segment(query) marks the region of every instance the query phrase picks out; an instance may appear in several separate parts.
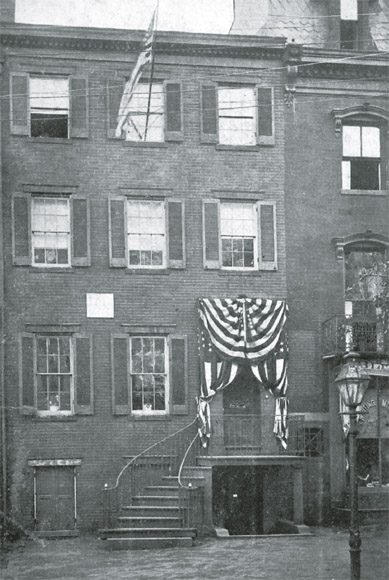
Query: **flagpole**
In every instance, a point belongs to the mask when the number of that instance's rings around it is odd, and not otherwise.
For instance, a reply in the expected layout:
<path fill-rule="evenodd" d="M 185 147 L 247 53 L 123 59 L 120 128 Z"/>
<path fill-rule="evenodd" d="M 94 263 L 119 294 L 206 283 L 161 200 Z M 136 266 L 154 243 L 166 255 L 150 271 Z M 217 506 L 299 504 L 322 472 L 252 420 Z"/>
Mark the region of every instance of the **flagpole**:
<path fill-rule="evenodd" d="M 154 38 L 154 45 L 152 48 L 152 55 L 150 75 L 149 90 L 148 97 L 148 101 L 146 117 L 146 121 L 144 137 L 144 141 L 146 141 L 147 135 L 149 118 L 150 114 L 151 99 L 153 79 L 154 70 L 155 52 L 155 35 Z M 157 0 L 156 12 L 155 17 L 155 34 L 157 30 L 158 21 L 159 5 L 159 0 Z"/>

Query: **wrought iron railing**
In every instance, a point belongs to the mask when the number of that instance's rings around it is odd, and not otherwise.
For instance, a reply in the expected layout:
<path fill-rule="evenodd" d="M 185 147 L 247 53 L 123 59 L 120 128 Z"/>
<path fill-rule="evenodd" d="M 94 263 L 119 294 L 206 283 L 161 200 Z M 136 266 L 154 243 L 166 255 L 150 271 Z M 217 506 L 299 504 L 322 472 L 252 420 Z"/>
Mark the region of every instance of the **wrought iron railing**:
<path fill-rule="evenodd" d="M 108 528 L 117 527 L 118 519 L 121 506 L 133 505 L 135 497 L 139 495 L 146 486 L 161 485 L 161 476 L 168 476 L 177 477 L 182 461 L 197 430 L 197 418 L 190 423 L 159 441 L 153 444 L 143 451 L 129 460 L 119 473 L 114 484 L 110 486 L 106 483 L 103 492 L 104 526 Z"/>
<path fill-rule="evenodd" d="M 389 341 L 384 329 L 378 320 L 358 317 L 348 317 L 341 315 L 337 315 L 323 322 L 322 329 L 322 353 L 323 357 L 341 355 L 352 348 L 357 350 L 361 354 L 389 354 Z"/>

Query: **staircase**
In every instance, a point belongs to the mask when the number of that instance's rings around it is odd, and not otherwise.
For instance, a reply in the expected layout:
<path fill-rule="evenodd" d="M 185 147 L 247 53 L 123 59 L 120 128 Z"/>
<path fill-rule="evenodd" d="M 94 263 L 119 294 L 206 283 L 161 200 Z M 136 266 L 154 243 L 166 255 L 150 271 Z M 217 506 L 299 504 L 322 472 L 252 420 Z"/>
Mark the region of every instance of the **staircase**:
<path fill-rule="evenodd" d="M 100 529 L 100 538 L 106 542 L 107 549 L 116 550 L 155 549 L 174 547 L 192 547 L 193 541 L 197 535 L 197 530 L 192 527 L 185 527 L 188 517 L 187 510 L 191 509 L 191 506 L 182 506 L 180 499 L 180 488 L 177 477 L 169 476 L 162 476 L 158 484 L 144 487 L 141 494 L 132 497 L 132 505 L 121 505 L 117 528 Z"/>

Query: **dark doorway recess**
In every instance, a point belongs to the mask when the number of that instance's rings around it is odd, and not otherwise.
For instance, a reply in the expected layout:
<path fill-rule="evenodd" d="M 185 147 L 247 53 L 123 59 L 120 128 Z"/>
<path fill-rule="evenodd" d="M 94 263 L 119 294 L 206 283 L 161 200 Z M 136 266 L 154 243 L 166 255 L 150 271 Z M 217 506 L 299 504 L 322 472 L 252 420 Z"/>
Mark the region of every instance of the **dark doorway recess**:
<path fill-rule="evenodd" d="M 213 516 L 215 527 L 225 527 L 231 535 L 255 535 L 263 533 L 263 470 L 261 466 L 231 466 L 229 467 L 214 467 L 213 472 Z"/>

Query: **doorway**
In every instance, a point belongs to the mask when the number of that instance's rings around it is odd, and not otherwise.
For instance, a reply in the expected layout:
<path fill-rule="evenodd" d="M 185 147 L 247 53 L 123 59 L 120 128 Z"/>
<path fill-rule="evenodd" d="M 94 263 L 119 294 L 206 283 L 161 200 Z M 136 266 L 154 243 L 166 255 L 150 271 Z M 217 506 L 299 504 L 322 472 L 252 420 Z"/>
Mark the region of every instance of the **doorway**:
<path fill-rule="evenodd" d="M 35 472 L 35 511 L 36 529 L 41 532 L 68 531 L 75 529 L 75 472 L 74 467 L 38 467 Z"/>
<path fill-rule="evenodd" d="M 261 440 L 260 423 L 260 396 L 258 383 L 251 370 L 250 365 L 241 365 L 234 381 L 227 387 L 223 391 L 224 444 L 227 453 L 238 454 L 254 454 L 259 453 Z"/>
<path fill-rule="evenodd" d="M 213 516 L 215 527 L 225 527 L 231 535 L 257 535 L 263 533 L 263 469 L 259 466 L 230 466 L 226 467 L 215 467 L 212 474 L 213 492 Z"/>

